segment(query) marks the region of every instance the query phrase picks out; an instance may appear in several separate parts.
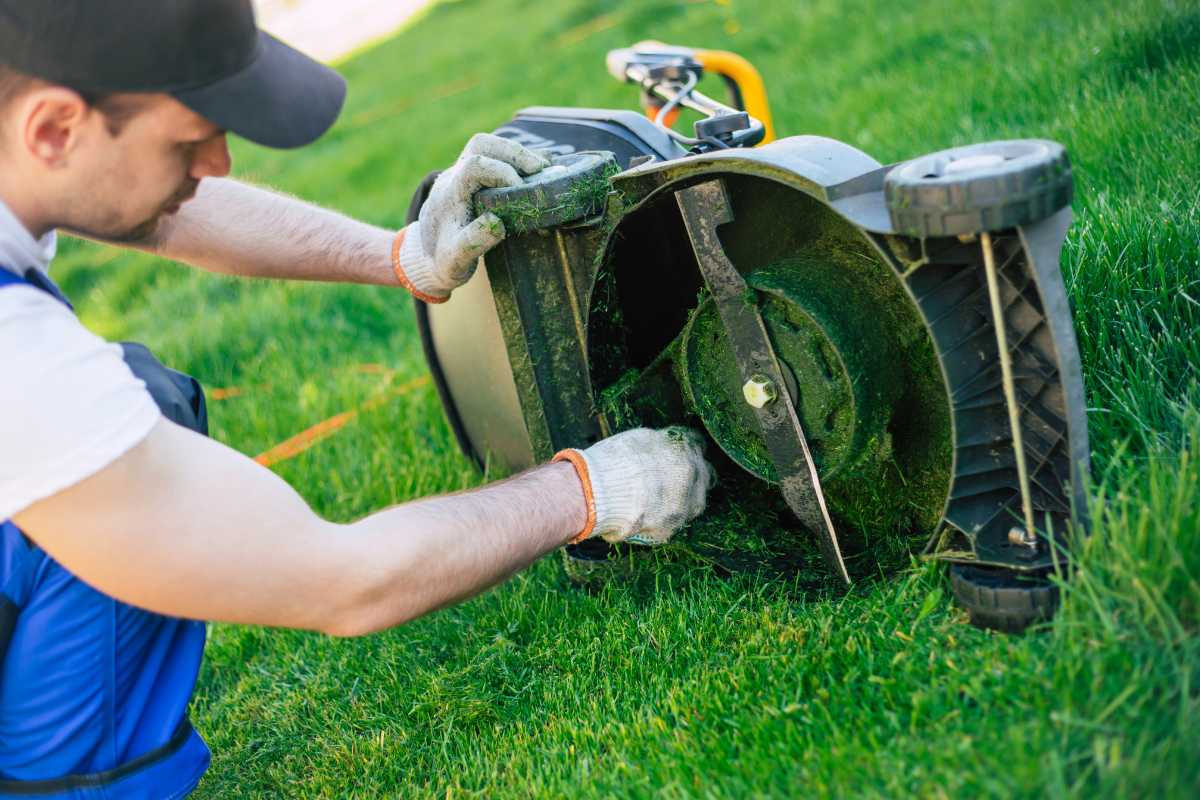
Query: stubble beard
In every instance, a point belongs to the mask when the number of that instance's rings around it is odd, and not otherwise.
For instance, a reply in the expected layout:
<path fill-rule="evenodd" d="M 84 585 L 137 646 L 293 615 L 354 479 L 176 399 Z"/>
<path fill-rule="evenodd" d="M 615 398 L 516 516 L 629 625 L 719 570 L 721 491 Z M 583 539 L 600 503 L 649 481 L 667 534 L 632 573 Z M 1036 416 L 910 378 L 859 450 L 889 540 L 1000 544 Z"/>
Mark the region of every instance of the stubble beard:
<path fill-rule="evenodd" d="M 154 215 L 130 228 L 113 233 L 101 234 L 100 238 L 116 243 L 135 244 L 152 242 L 161 235 L 161 229 L 169 215 L 176 212 L 168 210 L 177 206 L 181 206 L 193 197 L 198 186 L 198 181 L 188 181 L 166 201 L 161 205 Z"/>

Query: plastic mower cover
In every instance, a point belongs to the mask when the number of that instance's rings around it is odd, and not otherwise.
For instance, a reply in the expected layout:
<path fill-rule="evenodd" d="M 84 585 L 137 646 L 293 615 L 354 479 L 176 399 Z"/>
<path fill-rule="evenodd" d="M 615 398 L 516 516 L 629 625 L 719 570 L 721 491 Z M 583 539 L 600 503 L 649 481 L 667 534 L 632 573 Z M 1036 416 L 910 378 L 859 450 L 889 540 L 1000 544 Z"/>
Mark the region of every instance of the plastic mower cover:
<path fill-rule="evenodd" d="M 1082 510 L 1088 452 L 1079 359 L 1058 261 L 1070 217 L 1071 172 L 1061 146 L 1043 141 L 999 142 L 946 151 L 888 167 L 844 143 L 813 136 L 789 137 L 755 149 L 735 148 L 690 155 L 644 116 L 624 111 L 532 107 L 496 133 L 556 153 L 555 166 L 516 189 L 481 192 L 477 203 L 504 218 L 510 234 L 446 305 L 417 307 L 426 354 L 450 422 L 465 453 L 511 471 L 546 460 L 561 447 L 584 447 L 619 430 L 687 424 L 707 432 L 720 481 L 709 508 L 751 519 L 758 516 L 807 553 L 842 583 L 876 567 L 864 554 L 877 544 L 927 537 L 927 553 L 954 563 L 954 589 L 979 624 L 1014 630 L 1052 612 L 1056 597 L 1043 578 L 1062 554 L 1073 513 Z M 567 549 L 567 562 L 576 576 L 617 562 L 619 554 L 598 540 Z M 735 535 L 717 549 L 753 549 Z M 413 200 L 413 216 L 423 201 L 428 180 Z"/>

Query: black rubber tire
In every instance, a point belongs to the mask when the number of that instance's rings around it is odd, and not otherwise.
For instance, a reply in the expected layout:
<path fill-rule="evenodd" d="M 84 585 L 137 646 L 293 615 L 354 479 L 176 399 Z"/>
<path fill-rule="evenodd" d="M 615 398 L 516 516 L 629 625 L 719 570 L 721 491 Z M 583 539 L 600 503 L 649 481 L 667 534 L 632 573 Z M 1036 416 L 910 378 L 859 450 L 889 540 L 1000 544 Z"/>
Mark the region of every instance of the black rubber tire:
<path fill-rule="evenodd" d="M 574 545 L 568 545 L 562 549 L 564 569 L 572 583 L 587 588 L 598 588 L 612 579 L 630 574 L 631 569 L 630 560 L 627 556 L 628 546 L 616 547 L 596 537 Z"/>
<path fill-rule="evenodd" d="M 1007 569 L 952 564 L 950 570 L 952 588 L 958 603 L 968 611 L 972 626 L 1009 633 L 1021 633 L 1033 623 L 1051 619 L 1059 604 L 1059 587 L 1048 580 L 1044 574 L 1027 576 Z"/>
<path fill-rule="evenodd" d="M 1003 230 L 1045 219 L 1070 204 L 1073 196 L 1073 180 L 1070 162 L 1063 145 L 1047 140 L 1008 140 L 958 147 L 923 156 L 897 165 L 885 176 L 884 189 L 892 224 L 897 232 L 922 238 L 964 235 Z"/>

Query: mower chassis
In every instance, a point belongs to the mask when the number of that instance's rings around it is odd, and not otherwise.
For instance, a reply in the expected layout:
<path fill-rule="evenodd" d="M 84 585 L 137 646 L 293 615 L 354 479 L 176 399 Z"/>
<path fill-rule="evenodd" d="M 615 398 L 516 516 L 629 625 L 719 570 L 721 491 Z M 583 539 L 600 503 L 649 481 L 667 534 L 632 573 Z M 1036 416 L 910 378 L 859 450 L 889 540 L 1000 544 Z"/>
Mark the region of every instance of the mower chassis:
<path fill-rule="evenodd" d="M 521 113 L 500 132 L 534 145 L 540 140 L 569 153 L 577 126 L 584 147 L 612 150 L 623 168 L 639 155 L 654 159 L 616 175 L 605 213 L 557 227 L 514 235 L 484 258 L 484 268 L 444 306 L 417 305 L 423 342 L 446 409 L 464 450 L 478 459 L 487 455 L 505 469 L 520 469 L 544 460 L 562 447 L 584 447 L 611 432 L 591 384 L 587 337 L 592 291 L 626 216 L 664 196 L 705 181 L 743 175 L 769 180 L 812 197 L 854 226 L 899 282 L 920 313 L 935 348 L 950 406 L 953 440 L 952 478 L 942 517 L 926 552 L 943 560 L 1041 574 L 1053 567 L 1064 548 L 1071 520 L 1082 522 L 1088 453 L 1084 398 L 1078 354 L 1058 262 L 1070 215 L 1068 208 L 1038 222 L 991 233 L 989 239 L 997 263 L 1004 330 L 1013 368 L 1016 407 L 1038 532 L 1031 545 L 1011 534 L 1021 519 L 1022 490 L 1012 445 L 1013 437 L 979 237 L 968 234 L 923 238 L 901 234 L 892 228 L 883 188 L 888 168 L 846 144 L 819 137 L 791 137 L 754 150 L 739 149 L 685 157 L 660 141 L 646 142 L 645 120 L 629 112 L 540 108 Z"/>

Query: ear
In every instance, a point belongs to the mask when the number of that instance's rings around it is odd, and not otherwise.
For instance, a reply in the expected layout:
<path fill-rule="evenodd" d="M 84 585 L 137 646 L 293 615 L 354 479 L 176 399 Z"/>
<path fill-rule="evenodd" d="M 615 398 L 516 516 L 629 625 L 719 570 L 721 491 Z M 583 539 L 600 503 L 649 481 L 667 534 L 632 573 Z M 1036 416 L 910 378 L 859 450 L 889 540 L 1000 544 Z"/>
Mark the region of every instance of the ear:
<path fill-rule="evenodd" d="M 49 87 L 32 92 L 21 104 L 21 125 L 22 143 L 29 154 L 47 168 L 56 169 L 66 165 L 70 156 L 78 146 L 92 115 L 92 110 L 77 92 L 61 87 Z"/>

